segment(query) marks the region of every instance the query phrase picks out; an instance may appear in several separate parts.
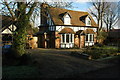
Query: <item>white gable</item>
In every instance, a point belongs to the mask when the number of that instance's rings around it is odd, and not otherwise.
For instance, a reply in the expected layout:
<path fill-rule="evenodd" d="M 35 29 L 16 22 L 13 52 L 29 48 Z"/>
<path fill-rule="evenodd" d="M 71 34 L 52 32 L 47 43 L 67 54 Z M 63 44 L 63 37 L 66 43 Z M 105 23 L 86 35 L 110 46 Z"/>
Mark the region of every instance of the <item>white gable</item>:
<path fill-rule="evenodd" d="M 91 20 L 89 16 L 87 16 L 85 21 L 86 25 L 87 26 L 91 26 Z"/>
<path fill-rule="evenodd" d="M 3 34 L 12 34 L 12 33 L 9 29 L 5 29 L 2 33 Z"/>
<path fill-rule="evenodd" d="M 12 31 L 15 31 L 17 27 L 13 25 L 10 25 L 8 28 L 3 31 L 2 30 L 2 34 L 12 34 Z"/>
<path fill-rule="evenodd" d="M 16 26 L 12 25 L 10 25 L 9 28 L 11 31 L 15 31 L 16 30 Z"/>
<path fill-rule="evenodd" d="M 71 20 L 69 15 L 67 13 L 63 18 L 64 24 L 66 25 L 70 25 L 71 24 Z"/>

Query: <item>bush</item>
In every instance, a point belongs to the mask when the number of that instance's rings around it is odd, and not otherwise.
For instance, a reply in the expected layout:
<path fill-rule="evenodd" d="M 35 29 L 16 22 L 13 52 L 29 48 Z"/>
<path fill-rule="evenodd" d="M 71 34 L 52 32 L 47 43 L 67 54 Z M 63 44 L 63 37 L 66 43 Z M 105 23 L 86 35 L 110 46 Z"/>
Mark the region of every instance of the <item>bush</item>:
<path fill-rule="evenodd" d="M 71 56 L 80 57 L 80 53 L 79 53 L 76 51 L 72 51 L 70 54 Z"/>
<path fill-rule="evenodd" d="M 78 49 L 80 48 L 76 45 L 74 45 L 73 49 Z"/>
<path fill-rule="evenodd" d="M 74 51 L 69 54 L 72 56 L 74 56 L 80 58 L 87 59 L 91 59 L 91 56 L 87 54 L 83 53 L 79 53 L 79 52 Z"/>
<path fill-rule="evenodd" d="M 95 46 L 101 47 L 105 46 L 103 44 L 99 43 L 95 43 Z"/>
<path fill-rule="evenodd" d="M 87 50 L 83 53 L 89 54 L 87 55 L 91 55 L 92 59 L 97 59 L 101 57 L 101 55 L 98 50 Z"/>
<path fill-rule="evenodd" d="M 112 46 L 108 46 L 102 45 L 102 47 L 95 45 L 90 49 L 88 51 L 88 49 L 84 52 L 92 56 L 93 59 L 104 58 L 105 57 L 117 55 L 115 54 L 118 52 L 118 48 Z"/>

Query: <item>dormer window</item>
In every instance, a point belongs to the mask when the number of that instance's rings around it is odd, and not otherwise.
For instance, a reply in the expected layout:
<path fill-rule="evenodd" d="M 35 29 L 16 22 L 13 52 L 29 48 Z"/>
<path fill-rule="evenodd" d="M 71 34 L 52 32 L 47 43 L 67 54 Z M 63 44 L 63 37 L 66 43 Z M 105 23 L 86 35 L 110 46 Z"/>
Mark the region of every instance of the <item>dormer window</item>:
<path fill-rule="evenodd" d="M 91 20 L 89 16 L 87 16 L 86 19 L 86 26 L 91 26 Z"/>
<path fill-rule="evenodd" d="M 91 22 L 90 19 L 87 23 L 87 25 L 91 25 Z"/>
<path fill-rule="evenodd" d="M 65 25 L 70 25 L 71 23 L 71 17 L 69 13 L 67 13 L 69 12 L 65 13 L 63 17 L 63 21 Z"/>

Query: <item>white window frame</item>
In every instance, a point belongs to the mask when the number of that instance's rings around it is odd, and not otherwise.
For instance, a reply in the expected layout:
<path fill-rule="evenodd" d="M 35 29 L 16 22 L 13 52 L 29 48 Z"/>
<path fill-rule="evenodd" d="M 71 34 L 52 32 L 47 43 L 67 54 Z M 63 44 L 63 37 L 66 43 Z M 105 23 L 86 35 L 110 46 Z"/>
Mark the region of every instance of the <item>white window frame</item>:
<path fill-rule="evenodd" d="M 94 42 L 94 34 L 90 34 L 86 34 L 85 37 L 85 42 L 89 42 Z M 88 37 L 88 41 L 86 41 L 86 36 L 87 38 Z M 91 41 L 90 40 L 90 35 L 91 35 Z M 88 35 L 88 36 L 87 36 L 87 35 Z"/>
<path fill-rule="evenodd" d="M 74 34 L 66 34 L 61 34 L 61 43 L 68 43 L 74 43 Z M 69 37 L 69 42 L 66 42 L 66 36 L 68 35 Z M 64 35 L 64 42 L 63 39 L 63 35 Z M 72 42 L 71 41 L 71 37 L 72 37 Z M 72 35 L 72 36 L 71 36 L 71 35 Z"/>

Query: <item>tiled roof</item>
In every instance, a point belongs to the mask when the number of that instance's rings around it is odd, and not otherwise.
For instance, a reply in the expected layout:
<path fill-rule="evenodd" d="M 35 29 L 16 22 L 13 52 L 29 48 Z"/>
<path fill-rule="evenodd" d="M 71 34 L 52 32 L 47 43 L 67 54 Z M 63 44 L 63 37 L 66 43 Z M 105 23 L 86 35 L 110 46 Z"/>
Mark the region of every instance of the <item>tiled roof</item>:
<path fill-rule="evenodd" d="M 80 30 L 75 33 L 77 34 L 81 34 L 82 31 L 83 33 L 83 30 Z"/>
<path fill-rule="evenodd" d="M 92 30 L 94 29 L 87 29 L 82 32 L 85 34 L 94 34 L 96 33 Z"/>
<path fill-rule="evenodd" d="M 10 26 L 13 22 L 13 20 L 8 16 L 0 15 L 1 18 L 2 16 L 2 31 Z"/>
<path fill-rule="evenodd" d="M 80 30 L 75 33 L 77 34 L 94 34 L 96 33 L 92 30 L 94 29 L 88 29 L 84 30 Z"/>
<path fill-rule="evenodd" d="M 75 34 L 75 32 L 70 28 L 63 28 L 59 33 L 59 34 L 66 33 L 70 33 Z"/>
<path fill-rule="evenodd" d="M 56 8 L 52 7 L 50 9 L 49 7 L 49 12 L 51 16 L 52 20 L 53 20 L 55 25 L 64 25 L 63 20 L 62 22 L 62 17 L 67 11 L 71 16 L 71 24 L 74 26 L 87 26 L 84 24 L 86 23 L 81 20 L 82 19 L 84 18 L 85 19 L 88 14 L 91 20 L 91 26 L 93 27 L 97 27 L 97 25 L 93 19 L 89 14 L 88 12 L 77 11 L 69 10 L 60 8 Z"/>

